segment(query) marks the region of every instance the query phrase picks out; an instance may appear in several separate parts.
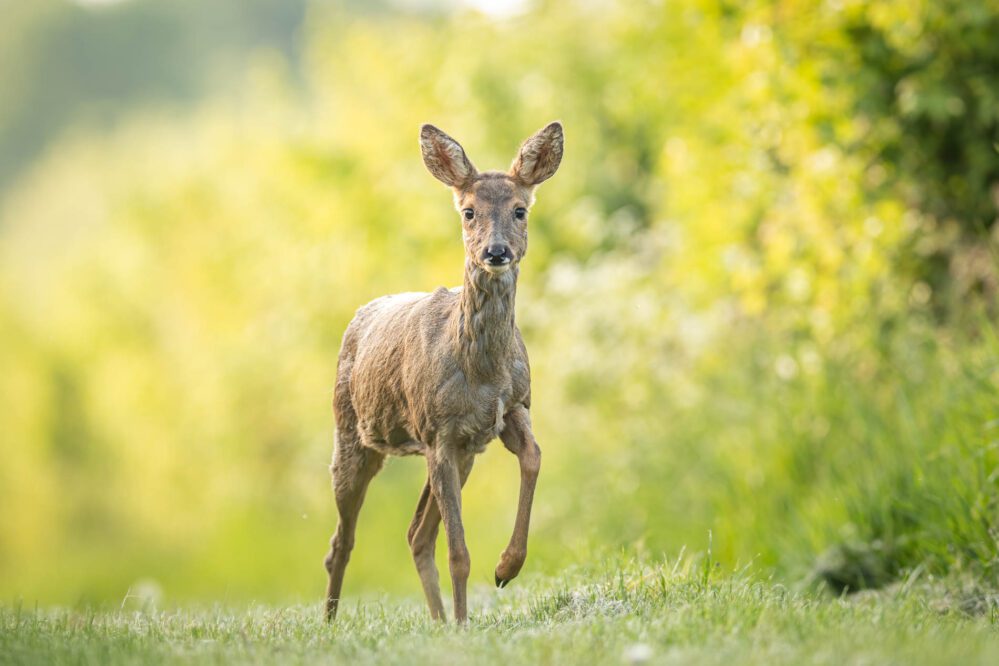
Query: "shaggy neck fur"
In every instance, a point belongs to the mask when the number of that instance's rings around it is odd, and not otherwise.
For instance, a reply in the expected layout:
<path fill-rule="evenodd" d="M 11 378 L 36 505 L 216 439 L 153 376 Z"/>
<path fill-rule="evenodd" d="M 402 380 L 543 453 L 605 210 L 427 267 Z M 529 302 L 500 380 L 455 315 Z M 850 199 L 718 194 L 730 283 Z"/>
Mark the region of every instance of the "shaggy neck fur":
<path fill-rule="evenodd" d="M 487 382 L 496 377 L 509 365 L 513 350 L 516 285 L 519 269 L 515 266 L 503 274 L 495 275 L 489 273 L 470 260 L 466 260 L 463 288 L 459 302 L 457 333 L 457 350 L 463 370 L 470 379 Z"/>

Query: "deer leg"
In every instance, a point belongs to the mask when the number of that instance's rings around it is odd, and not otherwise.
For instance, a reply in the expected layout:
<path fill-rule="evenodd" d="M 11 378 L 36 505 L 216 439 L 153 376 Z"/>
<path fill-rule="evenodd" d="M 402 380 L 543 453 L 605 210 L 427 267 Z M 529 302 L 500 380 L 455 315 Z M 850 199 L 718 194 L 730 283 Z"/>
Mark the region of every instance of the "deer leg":
<path fill-rule="evenodd" d="M 339 523 L 330 543 L 331 548 L 324 561 L 329 578 L 326 596 L 326 621 L 335 619 L 341 594 L 344 574 L 354 543 L 354 536 L 358 517 L 369 482 L 380 469 L 385 456 L 364 446 L 355 440 L 342 439 L 338 431 L 336 453 L 331 467 L 335 498 L 339 516 Z"/>
<path fill-rule="evenodd" d="M 441 519 L 441 515 L 430 486 L 430 478 L 425 484 L 414 516 L 408 532 L 408 539 L 416 566 L 425 594 L 432 618 L 436 620 L 444 620 L 444 611 L 439 584 L 439 575 L 434 556 L 436 540 Z M 466 464 L 459 470 L 462 488 L 471 470 L 473 458 L 469 457 Z"/>
<path fill-rule="evenodd" d="M 455 619 L 458 624 L 467 623 L 467 581 L 470 569 L 470 559 L 465 540 L 461 514 L 461 469 L 466 466 L 470 469 L 470 461 L 464 459 L 464 454 L 460 454 L 459 462 L 452 459 L 453 453 L 439 445 L 435 450 L 428 453 L 429 481 L 436 505 L 440 512 L 444 525 L 448 544 L 449 566 L 452 583 Z"/>
<path fill-rule="evenodd" d="M 518 457 L 521 479 L 518 506 L 514 529 L 509 544 L 502 554 L 495 571 L 495 582 L 498 587 L 503 587 L 518 574 L 526 558 L 527 545 L 530 517 L 541 458 L 541 452 L 531 430 L 529 411 L 521 405 L 506 415 L 504 427 L 500 435 L 501 440 L 506 448 Z"/>
<path fill-rule="evenodd" d="M 408 539 L 417 571 L 421 581 L 431 616 L 435 620 L 444 620 L 444 609 L 439 584 L 439 573 L 434 559 L 436 538 L 441 517 L 432 493 L 429 478 L 424 486 L 416 511 L 409 529 Z"/>

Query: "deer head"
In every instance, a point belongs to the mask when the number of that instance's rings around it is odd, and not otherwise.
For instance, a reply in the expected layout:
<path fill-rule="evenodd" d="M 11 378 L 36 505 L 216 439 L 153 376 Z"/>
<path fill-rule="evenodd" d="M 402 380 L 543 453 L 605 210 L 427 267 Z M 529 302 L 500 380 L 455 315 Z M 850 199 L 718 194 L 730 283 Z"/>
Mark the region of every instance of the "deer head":
<path fill-rule="evenodd" d="M 503 274 L 517 266 L 527 251 L 527 214 L 534 201 L 534 191 L 537 185 L 554 175 L 560 163 L 563 152 L 563 131 L 560 123 L 554 121 L 525 141 L 508 172 L 490 171 L 479 173 L 466 155 L 460 144 L 438 128 L 428 124 L 421 127 L 420 142 L 424 162 L 430 173 L 453 189 L 455 204 L 461 218 L 467 261 L 491 275 Z"/>

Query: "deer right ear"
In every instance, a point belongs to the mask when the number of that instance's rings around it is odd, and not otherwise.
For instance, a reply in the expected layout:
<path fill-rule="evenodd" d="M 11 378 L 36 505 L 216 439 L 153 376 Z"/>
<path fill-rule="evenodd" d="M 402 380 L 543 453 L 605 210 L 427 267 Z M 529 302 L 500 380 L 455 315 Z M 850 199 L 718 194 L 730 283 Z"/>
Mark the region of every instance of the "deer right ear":
<path fill-rule="evenodd" d="M 421 127 L 420 138 L 420 145 L 424 162 L 431 174 L 444 183 L 454 188 L 460 188 L 471 181 L 478 173 L 457 141 L 433 125 L 425 124 Z"/>
<path fill-rule="evenodd" d="M 549 124 L 524 142 L 510 169 L 510 175 L 516 180 L 528 186 L 533 187 L 548 179 L 556 172 L 562 159 L 564 139 L 562 125 L 557 121 Z"/>

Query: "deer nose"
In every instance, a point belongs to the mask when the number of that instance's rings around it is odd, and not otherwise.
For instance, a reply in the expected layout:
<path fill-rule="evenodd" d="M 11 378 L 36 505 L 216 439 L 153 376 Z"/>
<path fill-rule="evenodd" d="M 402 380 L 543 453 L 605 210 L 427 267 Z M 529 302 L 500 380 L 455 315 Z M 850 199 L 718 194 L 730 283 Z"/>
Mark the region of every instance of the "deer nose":
<path fill-rule="evenodd" d="M 507 245 L 501 244 L 492 244 L 488 246 L 483 254 L 483 259 L 491 265 L 498 266 L 510 263 L 512 259 L 512 251 Z"/>

